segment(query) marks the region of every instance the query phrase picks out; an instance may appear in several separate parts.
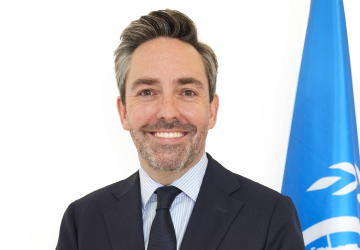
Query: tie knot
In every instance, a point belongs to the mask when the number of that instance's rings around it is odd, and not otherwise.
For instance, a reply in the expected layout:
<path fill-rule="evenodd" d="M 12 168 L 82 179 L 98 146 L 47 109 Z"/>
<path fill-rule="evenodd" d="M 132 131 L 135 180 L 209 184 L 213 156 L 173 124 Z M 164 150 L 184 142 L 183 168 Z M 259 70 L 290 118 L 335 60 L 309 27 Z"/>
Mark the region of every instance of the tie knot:
<path fill-rule="evenodd" d="M 160 209 L 170 209 L 171 206 L 176 196 L 182 192 L 181 190 L 176 187 L 172 186 L 165 186 L 158 188 L 155 192 L 157 195 L 157 210 Z"/>

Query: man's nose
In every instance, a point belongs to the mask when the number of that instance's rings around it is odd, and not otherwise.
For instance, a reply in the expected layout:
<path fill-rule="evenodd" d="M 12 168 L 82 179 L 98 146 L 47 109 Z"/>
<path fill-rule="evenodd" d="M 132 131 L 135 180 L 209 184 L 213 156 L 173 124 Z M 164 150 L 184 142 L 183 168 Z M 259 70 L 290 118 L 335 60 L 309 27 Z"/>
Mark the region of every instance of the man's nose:
<path fill-rule="evenodd" d="M 175 120 L 179 120 L 180 116 L 180 111 L 179 113 L 177 102 L 173 96 L 162 96 L 164 97 L 160 98 L 158 111 L 157 114 L 157 119 L 162 120 L 171 121 Z"/>

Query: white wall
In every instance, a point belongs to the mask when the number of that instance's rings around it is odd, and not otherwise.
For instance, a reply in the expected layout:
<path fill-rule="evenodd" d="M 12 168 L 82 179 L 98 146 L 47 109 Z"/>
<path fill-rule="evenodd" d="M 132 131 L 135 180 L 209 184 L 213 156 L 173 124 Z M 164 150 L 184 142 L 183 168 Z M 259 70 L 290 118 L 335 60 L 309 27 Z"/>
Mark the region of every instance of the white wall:
<path fill-rule="evenodd" d="M 116 109 L 115 100 L 118 95 L 113 70 L 113 52 L 119 42 L 120 33 L 131 21 L 152 10 L 168 8 L 179 10 L 191 17 L 197 25 L 201 40 L 209 44 L 216 52 L 219 60 L 218 93 L 220 97 L 219 124 L 208 134 L 207 151 L 227 168 L 276 190 L 280 192 L 298 75 L 306 29 L 310 0 L 287 0 L 187 1 L 115 1 L 22 1 L 1 1 L 0 6 L 1 43 L 0 50 L 0 127 L 1 172 L 0 179 L 1 204 L 0 223 L 0 249 L 13 249 L 42 250 L 55 248 L 61 218 L 68 204 L 94 190 L 127 177 L 139 168 L 136 151 L 128 133 L 122 130 Z M 360 0 L 344 0 L 347 21 L 350 51 L 357 109 L 360 110 L 360 36 L 358 31 L 360 26 Z"/>

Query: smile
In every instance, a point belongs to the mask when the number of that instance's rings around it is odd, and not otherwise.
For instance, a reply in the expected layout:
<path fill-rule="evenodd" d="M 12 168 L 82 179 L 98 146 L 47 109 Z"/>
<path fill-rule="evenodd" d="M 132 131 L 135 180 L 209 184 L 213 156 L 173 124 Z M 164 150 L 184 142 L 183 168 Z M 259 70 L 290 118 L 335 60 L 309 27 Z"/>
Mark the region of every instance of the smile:
<path fill-rule="evenodd" d="M 187 133 L 181 132 L 168 133 L 166 132 L 154 132 L 156 133 L 152 133 L 155 137 L 164 138 L 178 138 L 182 137 Z"/>

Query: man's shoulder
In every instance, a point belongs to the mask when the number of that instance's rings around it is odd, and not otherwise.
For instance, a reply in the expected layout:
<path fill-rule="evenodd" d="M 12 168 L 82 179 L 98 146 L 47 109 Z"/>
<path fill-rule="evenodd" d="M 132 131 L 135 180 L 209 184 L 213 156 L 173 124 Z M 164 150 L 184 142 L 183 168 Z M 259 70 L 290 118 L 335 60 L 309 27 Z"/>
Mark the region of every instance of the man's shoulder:
<path fill-rule="evenodd" d="M 261 218 L 265 222 L 269 222 L 272 217 L 273 217 L 274 211 L 280 211 L 284 214 L 289 213 L 291 214 L 296 213 L 294 205 L 290 197 L 285 196 L 278 192 L 270 188 L 263 185 L 238 174 L 232 172 L 224 167 L 212 158 L 209 162 L 211 162 L 212 172 L 214 183 L 216 183 L 218 187 L 224 191 L 231 197 L 243 203 L 242 211 L 242 215 L 248 218 Z M 216 179 L 215 176 L 221 177 L 225 180 Z M 227 189 L 223 189 L 224 185 Z"/>
<path fill-rule="evenodd" d="M 237 192 L 232 195 L 232 197 L 237 198 L 242 201 L 246 204 L 251 204 L 251 207 L 261 209 L 259 210 L 268 209 L 273 210 L 278 204 L 284 202 L 293 204 L 292 203 L 291 199 L 272 189 L 238 174 L 234 174 L 235 178 L 240 182 L 241 188 Z"/>
<path fill-rule="evenodd" d="M 85 209 L 95 208 L 102 209 L 106 207 L 119 200 L 120 197 L 119 194 L 120 191 L 126 192 L 130 187 L 138 176 L 138 172 L 137 172 L 125 179 L 98 189 L 92 192 L 77 200 L 72 203 L 76 208 L 80 209 L 87 208 Z"/>
<path fill-rule="evenodd" d="M 218 185 L 229 186 L 229 183 L 233 183 L 232 186 L 236 185 L 238 185 L 237 188 L 233 188 L 234 192 L 229 195 L 236 199 L 238 199 L 244 202 L 254 203 L 260 206 L 263 204 L 276 204 L 279 199 L 283 199 L 285 196 L 278 192 L 257 182 L 247 178 L 243 176 L 232 172 L 215 160 L 208 154 L 209 162 L 213 168 L 213 176 L 221 176 L 226 180 L 222 181 L 216 180 L 217 183 L 221 183 Z"/>
<path fill-rule="evenodd" d="M 239 182 L 244 193 L 245 192 L 251 194 L 249 195 L 260 196 L 264 196 L 271 197 L 277 199 L 284 195 L 282 195 L 282 194 L 277 191 L 272 189 L 257 182 L 247 178 L 238 174 L 232 173 L 236 176 L 235 177 Z"/>

